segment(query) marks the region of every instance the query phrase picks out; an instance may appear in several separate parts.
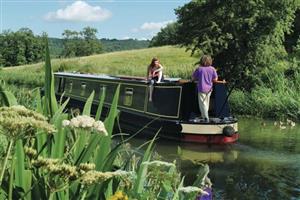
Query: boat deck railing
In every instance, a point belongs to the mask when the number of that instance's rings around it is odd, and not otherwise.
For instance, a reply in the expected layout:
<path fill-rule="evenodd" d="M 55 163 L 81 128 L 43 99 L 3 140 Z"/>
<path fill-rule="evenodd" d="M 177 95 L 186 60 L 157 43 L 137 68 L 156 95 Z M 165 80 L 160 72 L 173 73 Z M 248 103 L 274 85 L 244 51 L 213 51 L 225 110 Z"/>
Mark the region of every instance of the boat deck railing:
<path fill-rule="evenodd" d="M 135 81 L 146 83 L 149 81 L 145 78 L 147 77 L 132 76 L 122 75 L 116 75 L 98 74 L 90 74 L 75 72 L 56 72 L 55 75 L 78 77 L 90 78 L 101 79 L 116 80 Z M 188 80 L 184 80 L 180 78 L 174 78 L 166 77 L 163 82 L 160 83 L 185 83 L 190 81 Z"/>

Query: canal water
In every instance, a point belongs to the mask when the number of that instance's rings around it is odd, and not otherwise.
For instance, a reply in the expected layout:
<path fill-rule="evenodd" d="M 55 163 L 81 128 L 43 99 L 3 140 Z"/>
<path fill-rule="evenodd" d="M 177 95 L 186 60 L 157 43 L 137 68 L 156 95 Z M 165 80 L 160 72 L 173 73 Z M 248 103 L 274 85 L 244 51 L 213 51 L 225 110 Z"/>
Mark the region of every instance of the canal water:
<path fill-rule="evenodd" d="M 300 125 L 292 127 L 285 123 L 282 125 L 277 124 L 272 121 L 266 121 L 261 119 L 243 118 L 239 120 L 239 126 L 240 138 L 237 143 L 228 145 L 204 145 L 173 142 L 168 140 L 159 140 L 156 144 L 155 149 L 158 154 L 161 155 L 163 160 L 170 161 L 176 160 L 183 175 L 186 175 L 187 184 L 192 183 L 202 162 L 208 164 L 210 168 L 210 172 L 209 176 L 213 184 L 213 189 L 214 199 L 220 200 L 231 199 L 244 200 L 251 199 L 293 200 L 300 199 Z M 131 144 L 134 146 L 144 142 L 143 139 L 134 139 Z"/>

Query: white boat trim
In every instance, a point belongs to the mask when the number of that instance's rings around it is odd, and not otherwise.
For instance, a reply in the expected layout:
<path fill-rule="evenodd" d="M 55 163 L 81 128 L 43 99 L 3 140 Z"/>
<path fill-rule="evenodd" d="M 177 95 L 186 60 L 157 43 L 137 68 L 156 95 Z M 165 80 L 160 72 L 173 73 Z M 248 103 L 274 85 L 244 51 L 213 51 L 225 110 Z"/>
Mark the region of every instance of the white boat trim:
<path fill-rule="evenodd" d="M 182 133 L 193 134 L 198 134 L 213 135 L 222 134 L 223 130 L 224 127 L 229 126 L 233 127 L 236 133 L 238 130 L 238 125 L 236 121 L 235 123 L 227 124 L 185 124 L 183 123 L 181 124 L 182 128 Z"/>

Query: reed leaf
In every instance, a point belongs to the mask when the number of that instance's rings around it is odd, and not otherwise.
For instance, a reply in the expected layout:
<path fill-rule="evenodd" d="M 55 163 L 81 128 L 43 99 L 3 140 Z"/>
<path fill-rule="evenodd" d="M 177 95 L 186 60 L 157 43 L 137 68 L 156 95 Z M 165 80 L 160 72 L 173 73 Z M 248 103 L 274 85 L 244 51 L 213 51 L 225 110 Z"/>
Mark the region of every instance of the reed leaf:
<path fill-rule="evenodd" d="M 50 57 L 49 49 L 48 40 L 49 39 L 45 38 L 45 87 L 44 85 L 45 91 L 45 104 L 46 110 L 48 115 L 53 116 L 56 111 L 58 108 L 57 99 L 56 101 L 54 86 L 54 77 L 52 71 Z"/>
<path fill-rule="evenodd" d="M 160 192 L 158 196 L 158 199 L 168 199 L 169 192 L 172 191 L 173 191 L 172 186 L 172 184 L 170 180 L 164 180 L 162 184 L 162 187 Z M 176 173 L 176 169 L 175 164 L 173 167 L 172 165 L 168 171 L 168 174 L 172 175 L 172 174 Z"/>
<path fill-rule="evenodd" d="M 102 139 L 100 142 L 100 148 L 96 153 L 95 157 L 96 169 L 101 171 L 104 165 L 104 161 L 107 156 L 111 150 L 111 138 L 115 121 L 116 118 L 118 113 L 118 109 L 117 109 L 119 97 L 120 89 L 120 85 L 118 85 L 118 86 L 115 93 L 108 117 L 104 120 L 105 127 L 108 133 L 108 136 L 102 138 Z"/>
<path fill-rule="evenodd" d="M 86 146 L 87 142 L 90 137 L 88 137 L 88 133 L 87 135 L 84 131 L 79 130 L 78 132 L 77 130 L 78 137 L 76 141 L 74 156 L 75 160 L 77 160 L 83 152 Z M 95 93 L 94 91 L 93 91 L 88 98 L 86 102 L 84 107 L 83 112 L 82 114 L 85 115 L 90 116 L 92 105 Z M 87 158 L 86 162 L 88 160 Z M 90 158 L 90 155 L 89 156 Z"/>
<path fill-rule="evenodd" d="M 36 102 L 36 106 L 35 110 L 39 113 L 43 114 L 43 108 L 41 96 L 40 89 L 37 89 L 35 93 L 36 93 L 35 96 Z"/>
<path fill-rule="evenodd" d="M 134 187 L 134 192 L 136 195 L 140 195 L 142 192 L 144 187 L 145 179 L 146 181 L 146 176 L 148 169 L 148 165 L 144 165 L 143 163 L 150 160 L 152 153 L 152 148 L 155 140 L 157 136 L 160 131 L 160 128 L 154 137 L 151 141 L 146 150 L 144 154 L 143 158 L 141 162 L 141 165 L 138 170 L 137 177 Z"/>
<path fill-rule="evenodd" d="M 207 179 L 210 169 L 209 171 L 209 166 L 206 164 L 201 164 L 201 166 L 198 171 L 196 180 L 194 181 L 193 186 L 199 187 L 205 184 L 205 180 Z"/>
<path fill-rule="evenodd" d="M 183 177 L 175 192 L 173 196 L 172 200 L 179 200 L 179 190 L 182 186 L 183 188 L 184 177 Z"/>
<path fill-rule="evenodd" d="M 99 159 L 103 161 L 110 151 L 112 128 L 108 129 L 108 125 L 113 126 L 113 125 L 115 118 L 112 117 L 116 115 L 116 113 L 120 87 L 118 87 L 115 94 L 111 108 L 108 118 L 106 119 L 104 123 L 107 131 L 108 132 L 108 136 L 101 136 L 97 134 L 93 134 L 90 138 L 88 142 L 88 145 L 84 151 L 81 155 L 80 158 L 77 159 L 76 164 L 80 164 L 82 162 L 88 162 L 91 157 L 93 153 L 99 144 L 100 148 L 99 153 L 100 154 L 96 154 L 96 160 L 97 160 L 98 155 L 100 157 Z M 97 168 L 97 161 L 96 162 L 95 160 L 96 166 L 96 170 Z M 109 123 L 109 119 L 110 120 L 114 121 Z M 109 145 L 104 145 L 106 143 Z M 107 149 L 103 148 L 106 147 Z M 102 141 L 105 140 L 105 142 Z"/>
<path fill-rule="evenodd" d="M 51 156 L 53 158 L 62 158 L 64 154 L 65 146 L 65 142 L 67 133 L 66 129 L 62 128 L 62 121 L 68 118 L 69 117 L 65 114 L 61 114 L 57 116 L 56 119 L 53 124 L 54 124 L 57 129 L 57 131 L 54 135 L 54 141 L 55 141 L 52 147 Z"/>
<path fill-rule="evenodd" d="M 92 105 L 95 93 L 93 90 L 92 92 L 88 98 L 85 104 L 82 114 L 85 115 L 90 116 L 91 112 Z"/>
<path fill-rule="evenodd" d="M 58 104 L 55 93 L 54 78 L 54 74 L 52 73 L 52 69 L 51 72 L 51 85 L 50 90 L 51 94 L 50 92 L 51 103 L 52 113 L 55 113 L 58 109 Z"/>
<path fill-rule="evenodd" d="M 3 102 L 5 106 L 9 106 L 18 105 L 17 99 L 15 97 L 11 92 L 5 90 L 4 87 L 4 81 L 0 81 L 0 100 L 2 99 Z"/>
<path fill-rule="evenodd" d="M 52 123 L 54 123 L 58 121 L 59 118 L 60 120 L 60 116 L 64 113 L 63 112 L 68 104 L 70 99 L 69 97 L 59 108 L 55 113 L 51 120 Z"/>
<path fill-rule="evenodd" d="M 96 114 L 95 118 L 96 122 L 98 120 L 100 120 L 102 111 L 105 98 L 106 94 L 106 93 L 104 89 L 100 91 L 99 93 L 102 91 L 102 93 L 100 95 L 99 103 Z"/>
<path fill-rule="evenodd" d="M 16 158 L 17 163 L 15 166 L 15 183 L 14 185 L 21 187 L 24 191 L 28 191 L 30 189 L 32 180 L 32 175 L 30 170 L 25 170 L 25 156 L 24 151 L 23 142 L 20 138 L 16 143 L 15 160 Z M 26 199 L 31 200 L 30 195 L 28 195 L 27 194 Z"/>

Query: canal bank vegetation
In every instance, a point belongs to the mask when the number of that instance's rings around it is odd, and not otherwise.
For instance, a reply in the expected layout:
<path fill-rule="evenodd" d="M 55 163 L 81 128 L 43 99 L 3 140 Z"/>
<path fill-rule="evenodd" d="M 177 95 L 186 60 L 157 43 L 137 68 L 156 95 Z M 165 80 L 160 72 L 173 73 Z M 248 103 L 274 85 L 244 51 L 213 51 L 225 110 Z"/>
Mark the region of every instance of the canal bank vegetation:
<path fill-rule="evenodd" d="M 126 144 L 130 139 L 123 140 L 116 145 L 112 145 L 112 133 L 115 120 L 118 114 L 117 105 L 119 94 L 119 86 L 116 90 L 110 110 L 104 122 L 100 121 L 104 95 L 102 95 L 95 118 L 90 116 L 94 93 L 92 92 L 85 105 L 81 115 L 75 116 L 64 112 L 69 99 L 61 103 L 56 100 L 54 92 L 53 78 L 48 50 L 46 52 L 45 79 L 44 97 L 41 97 L 40 90 L 35 90 L 35 105 L 32 110 L 18 104 L 17 99 L 1 83 L 0 92 L 1 99 L 0 112 L 0 195 L 1 199 L 84 199 L 146 199 L 194 199 L 198 196 L 207 194 L 204 190 L 211 183 L 207 177 L 209 170 L 207 165 L 203 165 L 198 174 L 193 186 L 184 186 L 184 179 L 177 170 L 175 162 L 170 163 L 159 160 L 154 160 L 152 155 L 155 138 L 142 146 L 137 150 L 129 149 Z M 145 145 L 146 149 L 142 150 Z"/>
<path fill-rule="evenodd" d="M 233 86 L 233 91 L 229 99 L 234 114 L 247 115 L 279 119 L 289 118 L 295 120 L 300 119 L 300 71 L 299 57 L 288 55 L 285 60 L 277 63 L 269 69 L 264 70 L 258 75 L 254 77 L 256 81 L 255 86 L 250 90 L 236 86 L 234 81 L 244 81 L 242 80 L 235 80 L 232 82 L 228 81 L 228 85 L 229 91 Z M 111 53 L 70 59 L 53 59 L 53 71 L 79 71 L 83 73 L 104 73 L 116 75 L 145 76 L 145 70 L 151 57 L 154 55 L 159 57 L 165 67 L 165 74 L 171 77 L 180 77 L 186 79 L 190 79 L 190 75 L 194 69 L 199 58 L 196 55 L 190 58 L 190 53 L 177 46 L 166 46 L 160 47 Z M 32 90 L 37 87 L 42 87 L 44 79 L 43 67 L 43 63 L 7 68 L 0 70 L 0 79 L 7 83 L 7 88 L 15 94 L 20 104 L 31 107 L 34 97 Z"/>
<path fill-rule="evenodd" d="M 145 70 L 152 57 L 159 57 L 164 67 L 165 74 L 171 77 L 178 77 L 189 79 L 201 54 L 210 54 L 214 59 L 214 64 L 221 79 L 227 79 L 229 89 L 234 88 L 230 100 L 235 114 L 245 114 L 276 118 L 292 118 L 299 121 L 300 110 L 299 103 L 299 72 L 300 36 L 299 22 L 300 18 L 299 1 L 291 0 L 269 0 L 240 2 L 236 1 L 222 1 L 208 0 L 206 1 L 192 1 L 176 9 L 177 21 L 161 30 L 151 41 L 151 45 L 160 47 L 129 51 L 117 52 L 78 58 L 53 60 L 54 71 L 74 71 L 88 73 L 103 73 L 115 75 L 124 75 L 145 76 Z M 0 70 L 0 78 L 10 84 L 25 85 L 34 87 L 43 85 L 43 63 L 8 68 Z M 200 13 L 208 13 L 204 19 Z"/>

